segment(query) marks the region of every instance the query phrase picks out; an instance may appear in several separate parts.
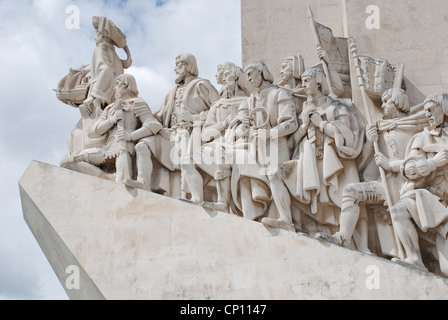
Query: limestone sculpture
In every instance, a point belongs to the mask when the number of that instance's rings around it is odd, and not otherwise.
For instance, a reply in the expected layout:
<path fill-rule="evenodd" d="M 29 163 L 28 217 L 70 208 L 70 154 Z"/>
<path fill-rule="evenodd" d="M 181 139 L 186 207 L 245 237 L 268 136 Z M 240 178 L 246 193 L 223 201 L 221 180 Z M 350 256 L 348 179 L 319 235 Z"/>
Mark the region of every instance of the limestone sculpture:
<path fill-rule="evenodd" d="M 247 98 L 247 93 L 245 77 L 243 70 L 232 63 L 218 65 L 218 74 L 221 73 L 220 81 L 223 85 L 221 92 L 221 99 L 215 102 L 212 106 L 209 112 L 202 131 L 202 141 L 207 143 L 192 154 L 190 160 L 183 163 L 182 169 L 185 173 L 186 180 L 192 195 L 192 201 L 201 204 L 206 207 L 225 212 L 230 212 L 230 182 L 233 159 L 233 151 L 235 140 L 234 130 L 229 126 L 237 116 L 240 103 Z M 200 169 L 215 180 L 217 193 L 217 202 L 204 201 L 204 180 L 198 169 Z"/>
<path fill-rule="evenodd" d="M 114 90 L 116 77 L 123 74 L 125 68 L 129 68 L 132 62 L 130 51 L 127 45 L 126 37 L 118 27 L 111 21 L 105 17 L 93 16 L 92 23 L 96 31 L 96 35 L 95 39 L 96 45 L 89 70 L 84 66 L 75 70 L 71 69 L 69 74 L 61 82 L 58 89 L 57 94 L 58 99 L 69 105 L 79 108 L 82 117 L 69 138 L 69 154 L 61 160 L 61 165 L 65 166 L 67 162 L 70 162 L 70 158 L 78 156 L 84 151 L 90 149 L 100 147 L 106 142 L 105 137 L 97 138 L 88 137 L 90 128 L 98 119 L 106 106 L 115 101 L 115 94 Z M 124 62 L 118 56 L 115 49 L 116 47 L 124 49 L 128 57 Z M 100 173 L 93 173 L 96 175 Z"/>
<path fill-rule="evenodd" d="M 394 202 L 398 201 L 400 189 L 404 183 L 404 178 L 400 172 L 405 154 L 406 145 L 413 135 L 424 127 L 426 120 L 423 113 L 410 114 L 410 106 L 405 90 L 396 88 L 387 90 L 383 95 L 383 103 L 384 119 L 369 127 L 367 131 L 367 146 L 370 154 L 374 153 L 373 142 L 379 139 L 379 152 L 373 157 L 365 153 L 364 156 L 372 159 L 371 165 L 378 165 L 388 172 L 387 181 L 389 187 L 388 192 L 390 192 Z M 386 201 L 385 190 L 380 176 L 376 181 L 371 181 L 348 184 L 343 191 L 340 229 L 334 236 L 329 236 L 323 233 L 316 234 L 317 237 L 339 245 L 343 245 L 352 238 L 361 215 L 361 205 L 366 204 L 385 205 Z M 398 243 L 392 243 L 392 248 L 388 242 L 383 242 L 383 253 L 392 256 L 398 257 Z M 393 231 L 390 224 L 386 224 L 383 228 L 383 237 L 387 236 L 385 232 L 392 234 L 386 239 L 394 239 Z M 364 248 L 366 252 L 370 252 L 369 248 Z"/>
<path fill-rule="evenodd" d="M 117 28 L 113 22 L 104 17 L 95 16 L 92 20 L 93 25 L 96 31 L 96 48 L 93 55 L 91 66 L 91 71 L 92 79 L 87 101 L 86 99 L 80 107 L 82 115 L 89 116 L 93 113 L 100 113 L 104 106 L 108 105 L 114 101 L 114 81 L 117 76 L 124 73 L 124 69 L 129 68 L 132 62 L 130 51 L 126 42 L 126 36 Z M 128 56 L 127 60 L 121 60 L 115 51 L 115 47 L 124 49 Z"/>
<path fill-rule="evenodd" d="M 278 210 L 280 217 L 276 219 L 270 217 L 263 219 L 263 223 L 270 226 L 292 229 L 291 196 L 297 201 L 301 211 L 312 217 L 320 224 L 339 226 L 339 211 L 341 207 L 341 187 L 350 182 L 359 182 L 357 166 L 355 161 L 362 151 L 364 135 L 364 127 L 362 122 L 356 114 L 344 105 L 322 94 L 322 86 L 326 84 L 324 72 L 316 66 L 306 71 L 302 76 L 303 86 L 309 99 L 305 102 L 301 116 L 301 125 L 292 138 L 295 149 L 293 160 L 284 162 L 269 175 L 273 198 Z"/>
<path fill-rule="evenodd" d="M 253 220 L 261 219 L 268 213 L 271 197 L 267 175 L 269 168 L 289 159 L 291 153 L 287 138 L 298 128 L 296 110 L 293 98 L 290 92 L 273 84 L 273 77 L 263 61 L 254 61 L 245 68 L 245 72 L 252 91 L 250 97 L 241 103 L 236 121 L 240 123 L 235 131 L 239 140 L 236 147 L 236 161 L 233 167 L 232 196 L 237 209 L 241 211 L 242 215 L 247 218 Z"/>
<path fill-rule="evenodd" d="M 63 166 L 78 171 L 100 176 L 108 176 L 117 182 L 122 183 L 127 182 L 132 179 L 134 175 L 133 160 L 135 153 L 134 148 L 136 142 L 143 138 L 151 136 L 158 133 L 162 129 L 162 125 L 155 119 L 148 105 L 142 98 L 138 97 L 138 90 L 135 78 L 131 75 L 127 74 L 122 74 L 117 77 L 115 87 L 116 101 L 105 108 L 99 118 L 91 127 L 89 131 L 89 136 L 95 139 L 104 137 L 105 144 L 100 147 L 83 150 L 78 156 L 67 159 Z"/>
<path fill-rule="evenodd" d="M 430 124 L 422 132 L 415 135 L 408 144 L 404 162 L 401 167 L 403 176 L 407 180 L 401 191 L 400 201 L 391 208 L 391 216 L 395 224 L 395 230 L 405 250 L 406 256 L 404 260 L 406 263 L 426 270 L 420 250 L 417 228 L 424 232 L 434 232 L 435 241 L 441 273 L 448 277 L 448 244 L 447 240 L 448 230 L 448 211 L 447 207 L 448 201 L 447 171 L 448 159 L 448 133 L 447 129 L 448 103 L 448 93 L 430 95 L 425 101 L 424 109 Z"/>
<path fill-rule="evenodd" d="M 159 111 L 154 114 L 164 127 L 157 135 L 142 139 L 137 146 L 137 163 L 139 175 L 138 184 L 147 186 L 148 191 L 152 188 L 151 180 L 155 165 L 157 165 L 155 191 L 160 191 L 166 194 L 185 198 L 187 192 L 185 178 L 181 173 L 181 161 L 194 151 L 201 147 L 201 136 L 202 126 L 213 103 L 219 99 L 218 91 L 214 88 L 208 80 L 199 78 L 199 72 L 196 59 L 192 54 L 181 54 L 176 59 L 175 71 L 176 75 L 176 85 L 167 95 L 164 102 Z"/>
<path fill-rule="evenodd" d="M 58 85 L 57 98 L 65 103 L 80 109 L 82 118 L 69 140 L 69 153 L 61 162 L 62 167 L 123 184 L 129 189 L 135 188 L 189 201 L 206 208 L 224 212 L 262 223 L 267 228 L 280 228 L 385 258 L 448 277 L 448 93 L 431 94 L 421 105 L 410 106 L 403 80 L 404 64 L 391 65 L 387 60 L 358 55 L 355 40 L 333 37 L 330 29 L 315 22 L 310 9 L 311 30 L 320 63 L 306 70 L 302 55 L 292 55 L 283 59 L 280 70 L 281 80 L 277 85 L 266 63 L 260 60 L 253 61 L 242 69 L 231 62 L 219 63 L 215 79 L 221 87 L 219 91 L 207 80 L 200 78 L 196 57 L 187 53 L 177 56 L 175 62 L 176 84 L 167 95 L 160 109 L 153 114 L 148 105 L 139 95 L 135 78 L 123 72 L 132 62 L 125 35 L 106 17 L 93 17 L 93 25 L 97 31 L 95 51 L 89 71 L 86 66 L 72 70 Z M 123 48 L 128 57 L 126 61 L 120 60 L 114 48 Z M 353 58 L 350 70 L 350 52 Z"/>

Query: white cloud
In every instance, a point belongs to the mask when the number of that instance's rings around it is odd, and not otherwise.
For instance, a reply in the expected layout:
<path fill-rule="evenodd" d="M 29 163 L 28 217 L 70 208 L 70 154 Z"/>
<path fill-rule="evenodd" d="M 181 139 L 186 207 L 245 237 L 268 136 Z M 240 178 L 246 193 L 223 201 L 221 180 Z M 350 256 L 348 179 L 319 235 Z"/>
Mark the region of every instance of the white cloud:
<path fill-rule="evenodd" d="M 2 118 L 0 117 L 0 147 L 3 154 L 0 158 L 1 200 L 4 209 L 0 217 L 0 299 L 65 299 L 66 295 L 23 219 L 17 183 L 31 161 L 37 160 L 58 166 L 59 159 L 67 152 L 67 138 L 79 119 L 79 111 L 58 102 L 53 90 L 70 68 L 90 63 L 94 47 L 94 30 L 91 23 L 92 15 L 108 16 L 126 34 L 133 58 L 133 66 L 126 71 L 136 76 L 141 94 L 154 111 L 159 108 L 167 92 L 174 84 L 174 59 L 179 53 L 190 52 L 197 56 L 201 77 L 209 79 L 215 84 L 216 67 L 220 62 L 229 60 L 241 64 L 240 0 L 170 0 L 159 6 L 160 0 L 143 1 L 139 0 L 120 1 L 56 0 L 0 0 L 0 32 L 2 36 L 2 49 L 0 55 L 2 66 L 0 89 Z M 74 4 L 80 8 L 80 29 L 70 30 L 66 28 L 66 7 Z"/>

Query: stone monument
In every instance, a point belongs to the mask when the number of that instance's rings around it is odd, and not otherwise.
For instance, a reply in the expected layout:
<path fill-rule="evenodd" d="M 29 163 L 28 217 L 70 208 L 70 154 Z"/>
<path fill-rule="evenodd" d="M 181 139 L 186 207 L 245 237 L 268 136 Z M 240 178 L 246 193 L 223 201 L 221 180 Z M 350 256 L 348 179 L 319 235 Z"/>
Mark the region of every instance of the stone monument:
<path fill-rule="evenodd" d="M 448 151 L 448 87 L 434 62 L 409 43 L 428 42 L 432 35 L 428 26 L 426 39 L 406 25 L 391 26 L 388 13 L 399 5 L 380 0 L 374 5 L 352 0 L 313 2 L 313 9 L 303 1 L 242 0 L 243 34 L 243 67 L 225 61 L 217 66 L 218 91 L 207 79 L 200 79 L 195 56 L 186 52 L 175 59 L 176 82 L 159 111 L 153 113 L 139 95 L 135 78 L 123 72 L 132 62 L 125 36 L 113 22 L 104 17 L 92 17 L 97 34 L 92 70 L 74 69 L 58 84 L 57 99 L 81 110 L 81 119 L 69 140 L 69 153 L 62 158 L 60 168 L 33 161 L 19 182 L 24 217 L 71 299 L 440 299 L 445 299 L 448 288 Z M 381 26 L 412 36 L 401 42 L 382 41 L 398 38 L 382 31 Z M 362 29 L 355 13 L 365 5 L 368 13 Z M 420 6 L 414 3 L 399 7 L 410 14 Z M 119 60 L 114 48 L 123 48 L 129 59 Z M 442 54 L 439 42 L 433 41 L 431 54 Z M 431 8 L 423 11 L 428 15 L 443 3 L 433 0 Z"/>

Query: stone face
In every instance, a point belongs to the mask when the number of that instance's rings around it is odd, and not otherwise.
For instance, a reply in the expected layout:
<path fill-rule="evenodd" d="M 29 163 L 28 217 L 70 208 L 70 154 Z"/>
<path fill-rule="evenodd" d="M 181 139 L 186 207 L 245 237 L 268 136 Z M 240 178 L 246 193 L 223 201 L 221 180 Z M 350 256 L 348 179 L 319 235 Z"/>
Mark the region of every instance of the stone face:
<path fill-rule="evenodd" d="M 231 215 L 203 209 L 199 206 L 135 189 L 126 189 L 124 185 L 33 161 L 19 182 L 25 219 L 71 299 L 306 299 L 446 299 L 448 281 L 428 273 L 344 248 L 334 246 L 284 230 L 266 228 L 262 224 Z M 71 265 L 80 269 L 80 289 L 68 290 L 65 284 L 70 275 L 66 271 Z"/>

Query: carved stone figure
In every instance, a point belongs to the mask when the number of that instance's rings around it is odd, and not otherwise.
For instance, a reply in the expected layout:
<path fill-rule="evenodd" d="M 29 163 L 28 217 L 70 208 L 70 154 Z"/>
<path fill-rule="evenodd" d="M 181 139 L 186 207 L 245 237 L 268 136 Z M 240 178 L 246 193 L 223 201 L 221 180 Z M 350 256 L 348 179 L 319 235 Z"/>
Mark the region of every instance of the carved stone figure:
<path fill-rule="evenodd" d="M 88 98 L 80 108 L 83 115 L 88 116 L 94 112 L 101 114 L 102 107 L 108 105 L 114 101 L 114 83 L 117 76 L 124 73 L 124 69 L 129 68 L 132 62 L 130 52 L 126 40 L 126 36 L 117 28 L 113 22 L 104 17 L 95 16 L 92 20 L 95 29 L 97 33 L 95 39 L 97 45 L 92 58 L 91 69 L 91 83 Z M 115 51 L 115 47 L 123 48 L 128 56 L 127 60 L 121 60 Z"/>
<path fill-rule="evenodd" d="M 270 173 L 269 177 L 273 198 L 279 213 L 279 218 L 266 217 L 261 221 L 265 225 L 293 230 L 293 223 L 291 207 L 291 195 L 295 200 L 300 209 L 322 225 L 338 226 L 343 187 L 347 184 L 353 182 L 359 182 L 357 166 L 355 161 L 361 152 L 364 139 L 364 125 L 358 116 L 350 109 L 341 103 L 333 100 L 323 94 L 322 86 L 326 83 L 323 72 L 320 68 L 314 67 L 305 72 L 302 76 L 303 86 L 309 99 L 305 103 L 300 117 L 302 124 L 293 136 L 293 145 L 297 145 L 292 161 L 286 161 Z"/>
<path fill-rule="evenodd" d="M 302 86 L 301 76 L 305 69 L 304 61 L 302 55 L 293 55 L 284 58 L 282 62 L 280 70 L 281 80 L 278 85 L 283 88 L 287 89 L 295 93 L 300 90 L 300 93 L 303 93 Z"/>
<path fill-rule="evenodd" d="M 221 97 L 225 97 L 226 95 L 223 91 L 226 89 L 224 83 L 224 74 L 226 70 L 230 67 L 234 67 L 236 65 L 232 62 L 227 62 L 229 61 L 221 63 L 217 66 L 217 72 L 215 76 L 217 83 L 217 84 L 222 86 L 219 92 L 219 94 Z"/>
<path fill-rule="evenodd" d="M 212 106 L 209 112 L 202 131 L 202 141 L 206 143 L 201 149 L 194 152 L 191 157 L 190 161 L 183 163 L 182 168 L 192 196 L 192 201 L 201 204 L 206 207 L 224 212 L 229 212 L 230 200 L 230 182 L 232 166 L 234 160 L 232 155 L 235 141 L 235 135 L 233 129 L 229 127 L 237 115 L 240 105 L 243 100 L 247 99 L 245 75 L 242 69 L 231 63 L 218 65 L 218 73 L 222 72 L 221 79 L 223 86 L 221 90 L 221 99 L 215 102 Z M 204 180 L 198 168 L 216 181 L 217 199 L 216 203 L 204 201 Z"/>
<path fill-rule="evenodd" d="M 117 182 L 122 183 L 126 180 L 133 179 L 133 166 L 134 146 L 141 139 L 156 134 L 162 129 L 162 125 L 155 119 L 148 105 L 142 98 L 138 97 L 138 89 L 134 76 L 127 74 L 117 76 L 115 88 L 116 96 L 117 100 L 113 103 L 106 107 L 97 121 L 90 129 L 89 136 L 93 138 L 105 137 L 106 143 L 102 147 L 83 150 L 78 156 L 66 158 L 60 166 L 82 172 L 111 179 L 112 178 Z"/>
<path fill-rule="evenodd" d="M 364 157 L 371 158 L 373 164 L 381 167 L 388 173 L 386 182 L 380 180 L 378 168 L 376 172 L 377 180 L 350 184 L 344 188 L 342 204 L 340 230 L 332 236 L 322 233 L 316 234 L 316 238 L 322 239 L 341 246 L 346 245 L 353 235 L 361 215 L 361 205 L 379 205 L 384 206 L 386 199 L 383 183 L 387 183 L 394 203 L 399 200 L 400 190 L 405 181 L 400 171 L 405 154 L 407 142 L 411 139 L 414 134 L 422 130 L 427 122 L 424 113 L 410 114 L 410 107 L 407 95 L 404 90 L 396 88 L 387 90 L 382 97 L 384 118 L 376 124 L 369 127 L 367 131 L 367 147 Z M 383 254 L 398 257 L 398 245 L 395 241 L 391 223 L 377 225 L 382 230 L 378 230 L 379 238 Z M 373 158 L 371 156 L 374 152 L 373 144 L 377 139 L 380 150 Z M 390 221 L 390 217 L 386 217 L 384 220 Z M 371 252 L 365 247 L 365 252 Z"/>
<path fill-rule="evenodd" d="M 234 123 L 239 123 L 235 131 L 239 140 L 236 144 L 236 159 L 232 174 L 232 197 L 236 208 L 246 219 L 258 220 L 267 214 L 271 199 L 267 174 L 269 167 L 274 166 L 289 159 L 291 151 L 287 140 L 288 136 L 295 132 L 298 126 L 295 106 L 293 98 L 290 92 L 273 84 L 273 77 L 263 61 L 254 61 L 245 68 L 245 72 L 252 91 L 251 96 L 241 104 L 238 116 Z"/>
<path fill-rule="evenodd" d="M 180 184 L 183 193 L 187 192 L 183 176 L 180 182 L 171 182 L 170 173 L 181 172 L 181 161 L 202 145 L 201 140 L 201 128 L 213 103 L 219 99 L 218 91 L 214 88 L 208 80 L 198 78 L 199 73 L 196 58 L 190 54 L 181 54 L 176 59 L 175 71 L 176 75 L 176 85 L 167 95 L 164 102 L 159 111 L 154 114 L 163 126 L 159 134 L 141 140 L 136 146 L 138 177 L 136 181 L 130 182 L 130 186 L 136 186 L 149 190 L 160 191 L 173 196 L 173 183 Z M 152 186 L 151 181 L 154 170 L 155 160 L 157 167 L 157 173 L 154 179 L 156 186 Z"/>
<path fill-rule="evenodd" d="M 421 254 L 419 242 L 418 229 L 426 233 L 435 232 L 437 254 L 441 272 L 448 277 L 448 243 L 447 239 L 448 233 L 448 144 L 448 93 L 430 95 L 424 102 L 424 109 L 430 125 L 422 132 L 415 135 L 409 143 L 406 153 L 405 160 L 401 167 L 402 173 L 407 181 L 403 187 L 400 201 L 391 208 L 391 216 L 394 221 L 395 230 L 404 248 L 406 254 L 405 263 L 426 270 Z"/>
<path fill-rule="evenodd" d="M 97 32 L 95 37 L 96 45 L 89 70 L 84 70 L 85 66 L 75 70 L 71 70 L 69 75 L 63 79 L 59 85 L 57 93 L 58 98 L 65 103 L 79 108 L 82 117 L 77 125 L 72 132 L 68 140 L 69 150 L 69 156 L 74 157 L 78 156 L 85 150 L 94 148 L 98 148 L 105 144 L 105 137 L 93 139 L 89 136 L 90 127 L 97 121 L 104 108 L 115 100 L 114 91 L 116 77 L 124 73 L 124 69 L 129 67 L 132 63 L 129 49 L 126 43 L 126 37 L 121 31 L 113 22 L 104 17 L 93 17 L 92 21 L 93 25 Z M 122 61 L 118 56 L 114 47 L 123 48 L 129 57 L 126 61 Z M 91 72 L 88 77 L 87 71 Z"/>

